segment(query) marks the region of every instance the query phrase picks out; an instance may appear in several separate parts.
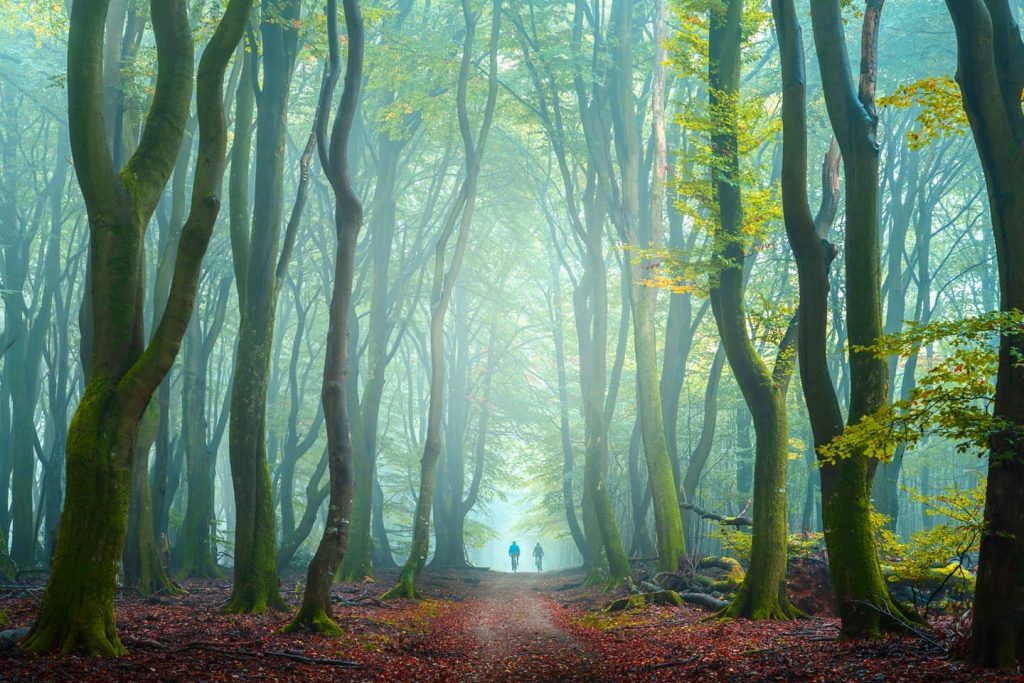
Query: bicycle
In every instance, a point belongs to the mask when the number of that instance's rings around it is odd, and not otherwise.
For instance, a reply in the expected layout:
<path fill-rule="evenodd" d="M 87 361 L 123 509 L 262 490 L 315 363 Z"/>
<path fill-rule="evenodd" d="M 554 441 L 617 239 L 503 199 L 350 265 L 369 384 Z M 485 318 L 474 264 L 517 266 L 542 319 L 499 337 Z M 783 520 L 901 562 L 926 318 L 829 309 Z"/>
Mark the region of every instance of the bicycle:
<path fill-rule="evenodd" d="M 519 555 L 512 554 L 514 555 L 510 555 L 512 570 L 513 573 L 516 573 L 517 571 L 519 559 Z"/>
<path fill-rule="evenodd" d="M 537 569 L 538 574 L 539 573 L 543 571 L 542 566 L 543 560 L 543 556 L 535 556 L 535 561 Z"/>

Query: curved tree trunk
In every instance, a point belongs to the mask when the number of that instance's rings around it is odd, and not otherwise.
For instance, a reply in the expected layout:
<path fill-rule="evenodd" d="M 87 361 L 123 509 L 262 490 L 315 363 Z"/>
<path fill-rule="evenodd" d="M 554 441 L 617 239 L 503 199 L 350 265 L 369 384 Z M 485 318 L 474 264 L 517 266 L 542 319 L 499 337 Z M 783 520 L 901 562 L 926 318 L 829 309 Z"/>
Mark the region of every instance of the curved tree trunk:
<path fill-rule="evenodd" d="M 1000 311 L 1024 311 L 1024 182 L 1024 117 L 1020 95 L 1024 89 L 1024 48 L 1018 23 L 1007 0 L 946 0 L 956 30 L 958 49 L 957 78 L 986 180 L 999 274 Z M 1020 494 L 1024 476 L 1024 442 L 1019 435 L 1024 419 L 1024 370 L 1019 361 L 1024 345 L 1022 337 L 1001 336 L 993 416 L 1006 421 L 1011 427 L 991 436 L 984 522 L 987 531 L 982 535 L 975 596 L 970 657 L 979 664 L 1012 669 L 1024 656 L 1024 501 Z"/>
<path fill-rule="evenodd" d="M 222 93 L 225 70 L 246 23 L 252 0 L 231 0 L 200 61 L 197 94 L 201 141 L 190 214 L 182 232 L 168 304 L 143 354 L 142 286 L 145 228 L 173 168 L 192 95 L 193 43 L 185 1 L 152 2 L 151 12 L 159 59 L 157 86 L 139 146 L 124 168 L 117 172 L 108 148 L 100 92 L 102 79 L 100 56 L 107 2 L 73 4 L 68 51 L 69 122 L 75 165 L 89 216 L 92 269 L 91 305 L 94 324 L 91 362 L 85 392 L 69 428 L 67 450 L 68 491 L 52 571 L 36 621 L 20 647 L 36 652 L 57 647 L 64 653 L 80 646 L 91 654 L 120 655 L 126 651 L 116 632 L 114 609 L 117 564 L 125 541 L 129 485 L 139 424 L 150 399 L 172 365 L 191 315 L 202 260 L 219 210 L 226 142 Z"/>
<path fill-rule="evenodd" d="M 307 572 L 307 584 L 299 612 L 286 631 L 311 628 L 329 636 L 342 633 L 332 617 L 331 586 L 345 551 L 349 535 L 353 488 L 352 445 L 347 396 L 349 366 L 349 323 L 355 267 L 356 243 L 363 219 L 362 207 L 352 185 L 348 159 L 350 136 L 358 104 L 362 77 L 364 42 L 363 23 L 358 0 L 343 0 L 348 42 L 343 90 L 329 142 L 327 134 L 329 107 L 340 71 L 340 49 L 337 22 L 337 0 L 327 0 L 330 64 L 320 96 L 316 133 L 322 166 L 335 194 L 336 255 L 333 288 L 330 301 L 327 341 L 322 390 L 322 399 L 328 442 L 329 500 L 324 532 Z"/>
<path fill-rule="evenodd" d="M 712 148 L 716 162 L 711 174 L 720 225 L 717 239 L 724 264 L 710 293 L 711 305 L 728 361 L 753 419 L 755 438 L 753 509 L 754 526 L 749 570 L 733 601 L 722 612 L 724 616 L 760 619 L 789 619 L 799 614 L 785 595 L 787 543 L 786 475 L 788 447 L 788 428 L 785 397 L 794 361 L 786 356 L 785 340 L 780 348 L 774 371 L 770 371 L 758 354 L 748 334 L 744 298 L 744 266 L 745 252 L 738 147 L 738 113 L 731 101 L 738 97 L 741 65 L 741 25 L 744 0 L 728 0 L 722 8 L 710 10 L 709 49 L 709 88 L 711 109 L 720 113 L 713 123 Z"/>
<path fill-rule="evenodd" d="M 386 597 L 417 598 L 416 581 L 426 562 L 430 539 L 429 524 L 436 478 L 436 465 L 442 449 L 441 428 L 445 374 L 444 339 L 445 317 L 466 249 L 475 206 L 480 166 L 496 103 L 498 79 L 498 40 L 500 33 L 502 0 L 492 0 L 492 22 L 489 49 L 488 95 L 478 136 L 474 141 L 469 121 L 466 100 L 469 75 L 472 62 L 472 47 L 478 15 L 474 15 L 467 0 L 462 0 L 465 30 L 457 93 L 458 120 L 465 154 L 466 173 L 461 192 L 461 201 L 456 201 L 436 247 L 431 302 L 430 345 L 431 369 L 427 431 L 421 465 L 420 487 L 413 523 L 413 537 L 408 558 L 402 569 L 397 585 L 386 593 Z M 458 219 L 458 234 L 449 266 L 445 268 L 447 242 Z M 460 221 L 457 215 L 460 202 L 463 206 Z"/>
<path fill-rule="evenodd" d="M 815 42 L 829 116 L 842 156 L 846 182 L 846 292 L 859 292 L 855 301 L 848 302 L 846 319 L 850 346 L 873 346 L 883 336 L 879 245 L 877 116 L 874 107 L 878 27 L 883 1 L 870 0 L 865 11 L 861 43 L 861 72 L 859 90 L 855 87 L 848 60 L 840 2 L 822 2 L 812 15 Z M 867 637 L 894 623 L 887 613 L 900 618 L 911 617 L 894 603 L 881 572 L 871 520 L 871 488 L 877 461 L 860 451 L 822 468 L 822 514 L 832 580 L 839 604 L 844 637 Z M 804 384 L 810 413 L 821 412 L 811 420 L 817 446 L 829 442 L 842 431 L 841 414 L 829 379 L 826 386 L 824 363 L 825 288 L 829 259 L 811 222 L 803 238 L 808 242 L 797 262 L 809 271 L 801 285 L 801 310 L 806 295 L 814 318 L 806 339 L 801 342 L 801 361 L 810 353 Z M 865 351 L 850 352 L 850 406 L 848 424 L 853 424 L 884 406 L 888 398 L 888 368 L 885 360 Z M 794 83 L 803 71 L 803 56 L 795 16 L 791 16 L 786 36 L 791 42 L 784 88 L 794 97 L 788 123 L 797 136 L 786 135 L 795 157 L 789 171 L 806 173 L 806 139 L 802 88 L 797 90 Z M 800 182 L 806 197 L 806 175 Z"/>
<path fill-rule="evenodd" d="M 652 98 L 656 153 L 655 188 L 652 197 L 649 224 L 642 225 L 640 205 L 641 173 L 641 152 L 634 105 L 632 48 L 633 36 L 633 1 L 616 0 L 612 3 L 613 65 L 609 74 L 609 104 L 614 127 L 616 152 L 621 174 L 621 207 L 616 221 L 621 235 L 630 246 L 637 249 L 661 247 L 663 230 L 662 219 L 667 162 L 666 157 L 663 101 L 664 95 L 664 57 L 655 58 L 655 75 Z M 630 280 L 629 295 L 632 313 L 637 383 L 637 407 L 654 508 L 659 570 L 676 571 L 685 552 L 685 544 L 675 478 L 666 438 L 656 352 L 655 317 L 656 289 L 642 284 L 649 276 L 649 263 L 630 253 Z M 656 11 L 656 48 L 658 55 L 663 55 L 664 3 L 659 1 Z"/>
<path fill-rule="evenodd" d="M 240 290 L 240 320 L 233 382 L 229 434 L 229 448 L 236 513 L 233 593 L 225 609 L 233 613 L 257 613 L 286 607 L 278 591 L 273 498 L 267 455 L 266 430 L 267 395 L 278 290 L 287 261 L 286 250 L 279 246 L 283 208 L 283 168 L 290 85 L 297 53 L 301 0 L 262 0 L 263 86 L 257 97 L 256 156 L 254 180 L 256 188 L 250 235 L 234 235 L 242 229 L 240 224 L 233 233 L 233 250 L 241 249 L 243 253 L 234 255 Z"/>

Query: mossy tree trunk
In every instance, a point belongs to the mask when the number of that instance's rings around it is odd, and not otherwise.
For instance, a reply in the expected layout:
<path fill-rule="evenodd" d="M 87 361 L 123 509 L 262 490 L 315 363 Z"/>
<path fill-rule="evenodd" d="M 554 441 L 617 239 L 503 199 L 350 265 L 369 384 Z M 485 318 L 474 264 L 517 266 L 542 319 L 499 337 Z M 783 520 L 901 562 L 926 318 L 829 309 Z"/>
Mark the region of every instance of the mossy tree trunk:
<path fill-rule="evenodd" d="M 829 293 L 829 268 L 836 251 L 825 240 L 835 210 L 824 202 L 816 217 L 811 214 L 807 198 L 807 165 L 805 71 L 801 30 L 792 0 L 777 0 L 772 4 L 782 57 L 784 147 L 782 189 L 786 229 L 798 268 L 801 318 L 798 349 L 801 377 L 816 447 L 829 443 L 843 432 L 843 418 L 829 368 L 827 341 Z M 874 148 L 873 88 L 875 43 L 881 3 L 869 3 L 864 22 L 862 80 L 860 94 L 854 88 L 848 65 L 839 4 L 823 3 L 814 13 L 816 43 L 830 115 L 847 172 L 847 291 L 859 292 L 857 306 L 847 306 L 851 343 L 873 344 L 882 334 L 879 268 L 877 197 L 877 152 Z M 822 516 L 833 584 L 839 603 L 844 637 L 872 636 L 893 622 L 886 612 L 901 620 L 903 614 L 890 595 L 880 569 L 870 516 L 870 493 L 874 464 L 860 452 L 837 462 L 821 462 Z M 851 356 L 851 422 L 885 403 L 887 396 L 885 360 Z M 831 150 L 823 174 L 823 196 L 834 195 L 839 182 L 830 171 Z"/>
<path fill-rule="evenodd" d="M 190 118 L 187 125 L 170 183 L 169 217 L 165 220 L 160 220 L 161 211 L 157 211 L 158 241 L 158 255 L 152 295 L 152 329 L 156 326 L 166 303 L 174 267 L 175 251 L 188 210 L 187 188 L 194 141 L 195 120 Z M 179 484 L 180 469 L 174 466 L 174 453 L 170 439 L 171 411 L 171 388 L 169 378 L 165 378 L 156 392 L 155 402 L 158 408 L 159 421 L 156 433 L 151 482 L 154 536 L 162 540 L 168 532 L 168 522 L 171 505 Z M 124 94 L 120 93 L 117 106 L 122 106 Z M 123 64 L 130 63 L 126 54 L 122 59 Z"/>
<path fill-rule="evenodd" d="M 209 331 L 205 339 L 197 315 L 192 321 L 187 332 L 183 372 L 182 397 L 183 430 L 188 488 L 188 496 L 181 533 L 178 540 L 176 573 L 182 577 L 219 578 L 222 574 L 216 560 L 213 532 L 215 527 L 214 496 L 214 452 L 208 440 L 209 427 L 206 416 L 207 387 L 206 379 L 212 348 L 223 326 L 231 279 L 225 277 L 220 284 Z"/>
<path fill-rule="evenodd" d="M 429 552 L 430 532 L 429 525 L 436 479 L 436 465 L 442 449 L 441 421 L 444 407 L 445 371 L 444 327 L 446 315 L 467 246 L 476 200 L 480 166 L 493 119 L 497 96 L 498 76 L 498 41 L 500 33 L 502 0 L 492 0 L 487 98 L 478 134 L 475 139 L 470 124 L 467 106 L 467 93 L 473 57 L 472 51 L 479 14 L 474 14 L 468 0 L 461 0 L 465 29 L 456 98 L 457 114 L 465 158 L 465 175 L 458 200 L 454 202 L 435 249 L 431 302 L 430 337 L 431 373 L 426 436 L 421 463 L 421 479 L 413 523 L 413 536 L 408 557 L 402 569 L 396 586 L 386 593 L 386 597 L 417 598 L 416 581 L 424 566 Z M 458 230 L 450 262 L 446 268 L 447 244 L 457 224 Z"/>
<path fill-rule="evenodd" d="M 122 562 L 125 587 L 138 591 L 142 595 L 161 593 L 178 594 L 180 590 L 169 577 L 165 569 L 161 548 L 157 543 L 154 525 L 154 512 L 149 477 L 149 453 L 156 439 L 160 420 L 159 407 L 154 400 L 147 408 L 142 418 L 134 450 L 134 459 L 132 465 L 128 515 L 127 537 L 122 557 Z"/>
<path fill-rule="evenodd" d="M 225 69 L 245 27 L 252 0 L 231 0 L 199 63 L 197 101 L 201 140 L 190 213 L 182 232 L 168 303 L 149 344 L 143 349 L 143 281 L 145 228 L 173 168 L 191 101 L 193 78 L 193 41 L 184 0 L 170 0 L 151 4 L 151 19 L 156 39 L 159 69 L 153 100 L 139 144 L 126 165 L 117 172 L 108 147 L 102 103 L 102 38 L 108 2 L 73 4 L 68 45 L 68 89 L 70 133 L 75 166 L 89 215 L 91 258 L 92 355 L 84 394 L 69 428 L 67 451 L 68 490 L 52 571 L 36 621 L 20 647 L 35 652 L 58 648 L 65 653 L 79 646 L 91 654 L 118 655 L 126 652 L 115 629 L 114 607 L 117 567 L 126 536 L 129 489 L 139 423 L 156 389 L 172 365 L 191 315 L 202 261 L 219 210 L 226 142 L 222 92 Z"/>
<path fill-rule="evenodd" d="M 1000 311 L 1024 311 L 1024 161 L 1024 118 L 1021 95 L 1024 85 L 1024 46 L 1017 21 L 1007 0 L 946 0 L 956 30 L 958 49 L 957 78 L 986 180 L 999 275 Z M 991 437 L 985 511 L 976 585 L 970 657 L 979 664 L 1013 669 L 1024 656 L 1024 502 L 1020 494 L 1024 478 L 1024 439 L 1020 438 L 1024 416 L 1024 371 L 1018 359 L 1024 350 L 1024 338 L 1003 336 L 1000 340 L 994 415 L 1011 426 Z"/>
<path fill-rule="evenodd" d="M 581 66 L 588 62 L 583 53 L 583 35 L 588 9 L 582 0 L 576 0 L 574 7 L 571 44 L 575 62 L 574 84 L 581 125 L 587 145 L 587 170 L 582 200 L 583 219 L 574 225 L 578 237 L 583 244 L 583 273 L 576 284 L 573 296 L 574 317 L 580 361 L 581 410 L 584 422 L 584 467 L 582 501 L 583 529 L 587 544 L 588 585 L 605 582 L 616 583 L 632 574 L 605 482 L 608 458 L 608 425 L 613 404 L 608 387 L 607 351 L 608 335 L 608 293 L 604 246 L 604 231 L 612 195 L 611 124 L 605 110 L 609 99 L 606 46 L 601 35 L 596 32 L 593 44 L 594 71 L 588 84 Z"/>
<path fill-rule="evenodd" d="M 268 384 L 278 292 L 287 270 L 288 250 L 280 245 L 283 204 L 283 181 L 286 132 L 291 81 L 298 49 L 301 0 L 262 0 L 261 21 L 263 79 L 260 91 L 256 95 L 256 124 L 255 197 L 250 232 L 238 218 L 233 221 L 232 246 L 236 277 L 239 281 L 240 321 L 233 379 L 229 437 L 229 449 L 236 513 L 233 593 L 225 609 L 233 613 L 261 613 L 269 608 L 283 609 L 285 605 L 279 594 L 276 555 L 274 506 L 267 454 L 266 423 Z M 245 151 L 237 148 L 232 158 L 244 161 Z M 244 201 L 233 186 L 232 198 Z"/>
<path fill-rule="evenodd" d="M 323 535 L 308 569 L 306 588 L 299 612 L 286 630 L 313 629 L 325 635 L 338 635 L 341 631 L 332 618 L 331 586 L 344 554 L 349 536 L 353 486 L 352 442 L 347 397 L 349 366 L 349 322 L 355 266 L 356 243 L 363 219 L 362 207 L 352 185 L 348 158 L 349 140 L 358 105 L 362 77 L 364 44 L 363 22 L 358 0 L 343 0 L 348 47 L 343 89 L 330 138 L 327 134 L 330 106 L 340 71 L 340 48 L 337 21 L 337 0 L 327 0 L 329 66 L 321 91 L 317 113 L 316 138 L 322 166 L 335 195 L 336 256 L 333 287 L 330 302 L 326 353 L 321 394 L 326 427 L 330 486 L 327 516 Z"/>
<path fill-rule="evenodd" d="M 395 197 L 399 160 L 408 138 L 394 139 L 389 131 L 383 130 L 378 133 L 379 147 L 376 184 L 371 204 L 368 236 L 371 241 L 372 269 L 369 318 L 367 334 L 367 372 L 358 411 L 352 426 L 355 488 L 348 546 L 340 570 L 342 580 L 357 581 L 374 574 L 372 545 L 373 501 L 379 418 L 385 384 L 385 371 L 390 358 L 390 342 L 394 326 L 393 313 L 389 300 L 395 293 L 390 289 L 389 277 L 396 223 L 396 201 Z"/>
<path fill-rule="evenodd" d="M 754 478 L 752 510 L 754 524 L 749 570 L 733 601 L 722 611 L 723 616 L 762 619 L 789 619 L 799 614 L 786 597 L 787 534 L 786 479 L 788 447 L 788 428 L 785 398 L 794 363 L 790 356 L 795 334 L 795 319 L 779 348 L 774 370 L 770 370 L 757 352 L 747 332 L 744 273 L 748 237 L 743 234 L 743 214 L 738 145 L 738 113 L 736 107 L 740 85 L 743 0 L 729 0 L 720 7 L 709 10 L 709 101 L 716 118 L 712 123 L 711 149 L 715 160 L 711 176 L 719 223 L 714 239 L 723 264 L 710 291 L 711 304 L 725 354 L 752 417 L 755 435 Z"/>
<path fill-rule="evenodd" d="M 664 3 L 658 3 L 655 42 L 657 52 L 652 96 L 655 177 L 648 220 L 642 220 L 640 208 L 641 176 L 641 152 L 634 102 L 632 45 L 633 41 L 633 3 L 627 0 L 616 0 L 612 3 L 610 32 L 613 64 L 609 72 L 609 103 L 621 180 L 621 198 L 615 219 L 621 238 L 636 250 L 661 246 L 664 229 L 662 223 L 667 161 L 664 108 L 664 49 L 660 39 L 665 30 Z M 686 550 L 675 477 L 666 440 L 656 352 L 655 325 L 656 290 L 641 283 L 649 277 L 650 263 L 630 253 L 629 294 L 632 314 L 637 383 L 637 406 L 654 510 L 659 568 L 663 571 L 675 571 Z"/>
<path fill-rule="evenodd" d="M 17 567 L 11 559 L 9 554 L 6 536 L 2 527 L 0 527 L 0 580 L 6 583 L 12 582 L 16 579 Z"/>
<path fill-rule="evenodd" d="M 605 212 L 598 207 L 604 206 L 595 189 L 596 183 L 592 180 L 584 201 L 591 208 L 587 213 L 584 258 L 584 273 L 574 295 L 574 309 L 581 369 L 580 378 L 585 434 L 585 451 L 583 485 L 583 526 L 587 541 L 588 584 L 605 582 L 616 583 L 632 574 L 605 482 L 608 460 L 607 423 L 604 412 L 607 370 L 608 297 L 603 248 Z"/>

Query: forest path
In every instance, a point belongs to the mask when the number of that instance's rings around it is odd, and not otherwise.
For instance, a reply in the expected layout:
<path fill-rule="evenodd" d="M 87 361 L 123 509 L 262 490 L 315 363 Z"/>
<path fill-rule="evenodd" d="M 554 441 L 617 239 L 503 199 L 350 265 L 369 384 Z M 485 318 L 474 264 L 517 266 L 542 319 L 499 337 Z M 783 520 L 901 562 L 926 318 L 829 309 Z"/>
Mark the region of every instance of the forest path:
<path fill-rule="evenodd" d="M 469 650 L 463 652 L 466 660 L 461 679 L 469 681 L 543 681 L 594 680 L 599 669 L 599 659 L 590 645 L 559 624 L 568 624 L 569 615 L 559 603 L 551 598 L 540 575 L 533 573 L 493 573 L 484 573 L 462 601 L 456 604 L 451 612 L 434 623 L 432 630 L 441 639 L 453 638 L 471 644 Z"/>

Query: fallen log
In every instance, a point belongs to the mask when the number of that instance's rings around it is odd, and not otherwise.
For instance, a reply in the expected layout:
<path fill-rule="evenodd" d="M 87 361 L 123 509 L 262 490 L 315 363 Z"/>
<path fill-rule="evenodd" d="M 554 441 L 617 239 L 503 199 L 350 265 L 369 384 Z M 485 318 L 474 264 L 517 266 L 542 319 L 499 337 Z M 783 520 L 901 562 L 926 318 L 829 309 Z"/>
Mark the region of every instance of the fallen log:
<path fill-rule="evenodd" d="M 679 594 L 671 590 L 661 590 L 655 592 L 635 593 L 623 598 L 618 599 L 609 604 L 605 609 L 606 612 L 615 612 L 630 609 L 636 609 L 648 605 L 660 604 L 661 605 L 682 606 L 682 600 Z"/>

